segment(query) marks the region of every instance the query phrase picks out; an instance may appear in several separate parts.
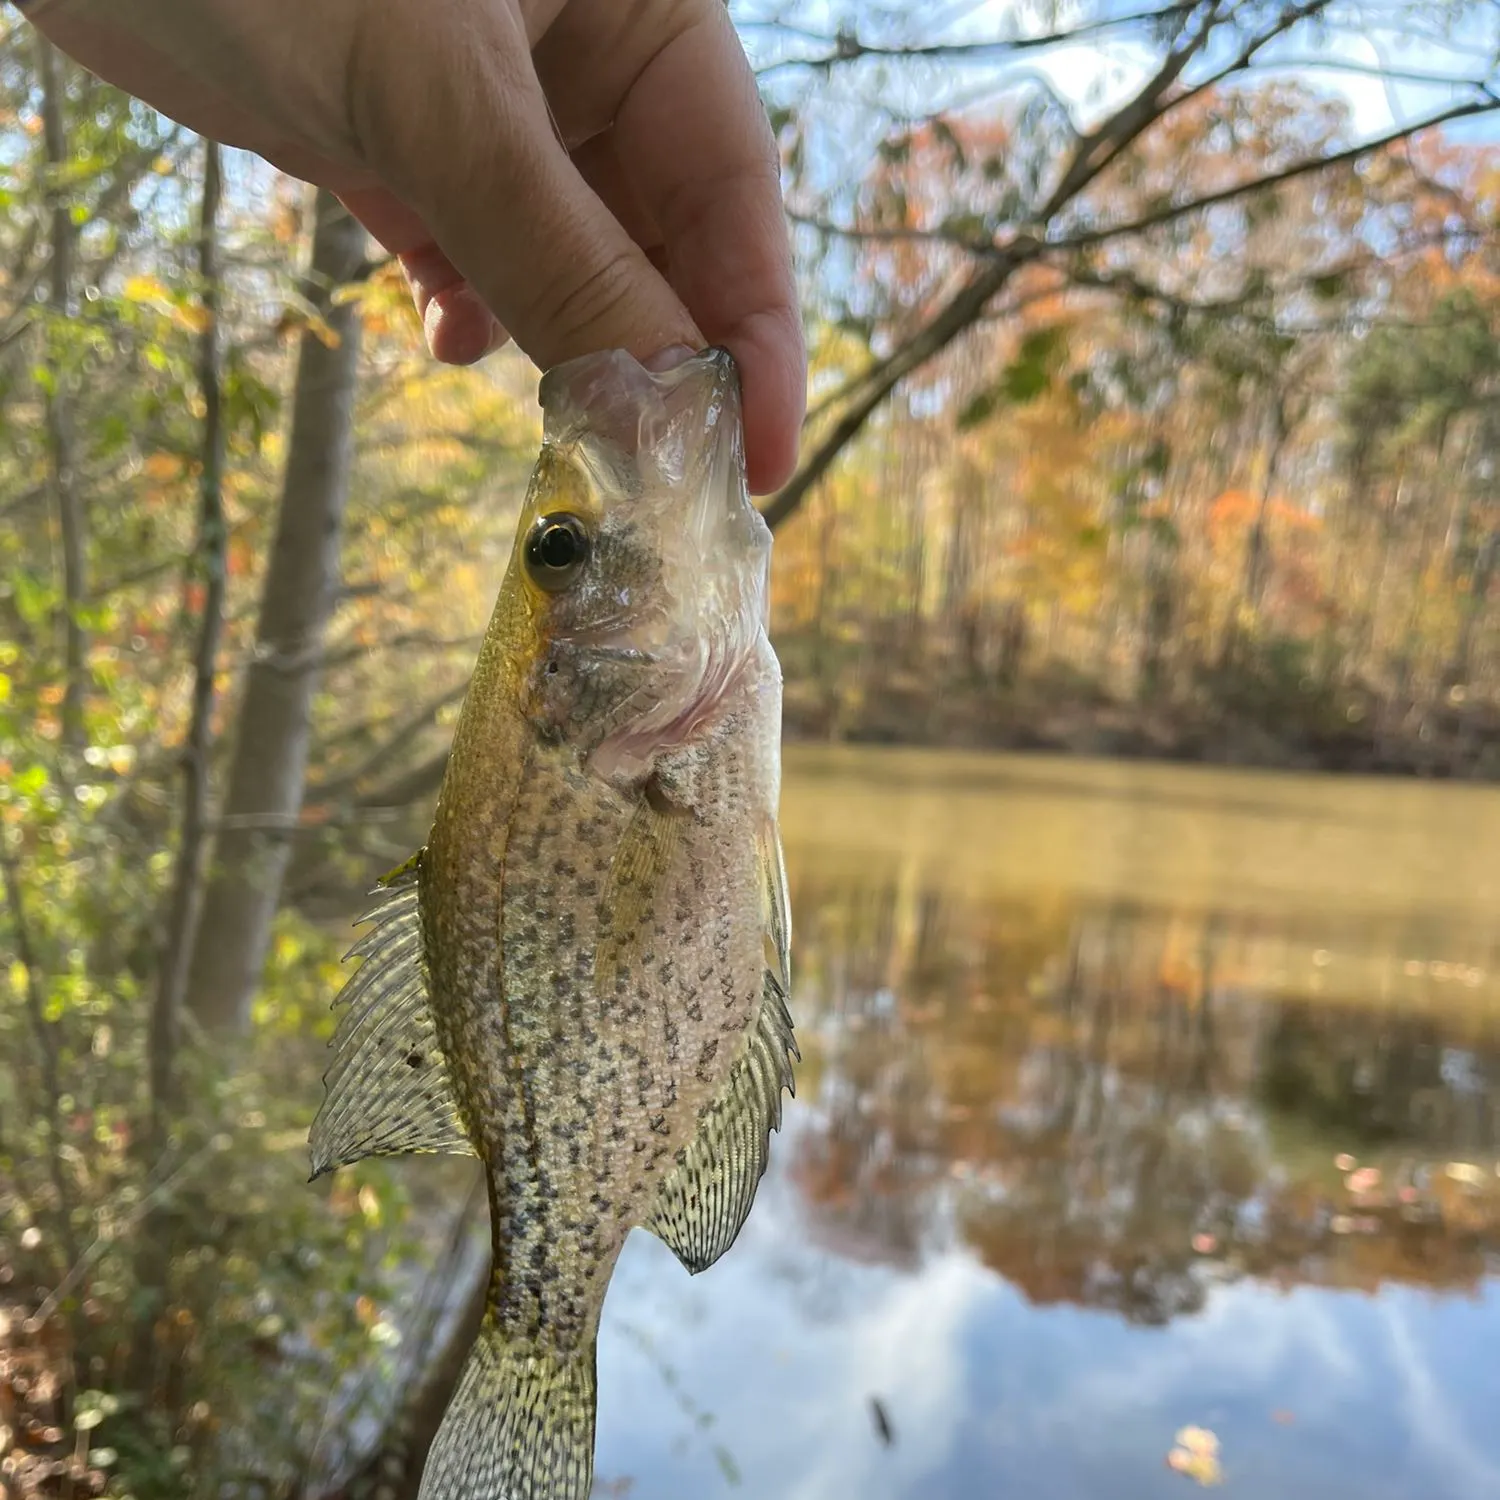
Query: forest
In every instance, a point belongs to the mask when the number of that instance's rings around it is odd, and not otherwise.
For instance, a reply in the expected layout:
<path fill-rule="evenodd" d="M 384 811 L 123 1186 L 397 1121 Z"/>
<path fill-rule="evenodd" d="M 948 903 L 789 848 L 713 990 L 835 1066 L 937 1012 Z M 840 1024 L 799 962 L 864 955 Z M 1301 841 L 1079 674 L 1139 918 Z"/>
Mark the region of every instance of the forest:
<path fill-rule="evenodd" d="M 539 437 L 535 370 L 510 349 L 466 370 L 430 361 L 400 273 L 331 197 L 188 132 L 84 72 L 0 9 L 0 1248 L 0 1490 L 19 1495 L 409 1497 L 480 1303 L 438 1308 L 437 1289 L 471 1261 L 474 1199 L 451 1224 L 428 1208 L 468 1182 L 370 1161 L 306 1187 L 305 1141 L 351 917 L 363 891 L 421 840 Z M 1489 0 L 1109 0 L 917 7 L 880 0 L 753 0 L 732 5 L 780 142 L 811 354 L 809 414 L 796 476 L 764 505 L 775 534 L 772 630 L 786 676 L 787 739 L 909 742 L 1500 781 L 1500 10 Z M 1013 1224 L 981 1226 L 1001 1259 Z"/>

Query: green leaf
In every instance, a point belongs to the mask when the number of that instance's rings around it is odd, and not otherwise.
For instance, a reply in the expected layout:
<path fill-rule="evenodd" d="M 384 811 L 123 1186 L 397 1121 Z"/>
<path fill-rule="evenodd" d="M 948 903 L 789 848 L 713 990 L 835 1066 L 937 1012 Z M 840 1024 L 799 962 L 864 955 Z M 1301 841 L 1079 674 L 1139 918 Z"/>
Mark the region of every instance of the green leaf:
<path fill-rule="evenodd" d="M 994 414 L 1000 402 L 999 392 L 992 387 L 979 392 L 967 402 L 956 418 L 956 428 L 961 431 L 969 430 L 985 421 Z"/>

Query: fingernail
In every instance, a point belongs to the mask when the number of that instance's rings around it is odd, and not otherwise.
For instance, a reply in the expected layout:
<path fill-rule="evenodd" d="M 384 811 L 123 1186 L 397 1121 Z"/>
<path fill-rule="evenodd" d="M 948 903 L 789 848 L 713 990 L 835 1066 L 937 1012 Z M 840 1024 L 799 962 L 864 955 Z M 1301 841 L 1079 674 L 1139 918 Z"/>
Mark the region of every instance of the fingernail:
<path fill-rule="evenodd" d="M 698 351 L 684 344 L 674 344 L 641 361 L 642 367 L 653 373 L 667 373 L 681 366 L 697 356 Z"/>
<path fill-rule="evenodd" d="M 438 331 L 443 315 L 443 311 L 436 297 L 427 300 L 422 317 L 424 334 L 429 350 L 434 352 Z"/>

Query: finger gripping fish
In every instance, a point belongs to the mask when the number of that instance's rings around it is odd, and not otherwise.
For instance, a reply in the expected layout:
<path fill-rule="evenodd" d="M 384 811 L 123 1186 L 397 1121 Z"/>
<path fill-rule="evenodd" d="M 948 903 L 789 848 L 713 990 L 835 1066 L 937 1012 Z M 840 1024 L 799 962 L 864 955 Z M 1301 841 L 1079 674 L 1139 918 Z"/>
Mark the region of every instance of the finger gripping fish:
<path fill-rule="evenodd" d="M 693 1273 L 712 1265 L 734 1242 L 750 1210 L 798 1054 L 788 1011 L 790 925 L 778 827 L 781 672 L 766 632 L 770 533 L 745 490 L 738 381 L 728 353 L 711 349 L 667 374 L 651 374 L 621 351 L 589 356 L 552 369 L 539 387 L 545 429 L 509 563 L 460 717 L 431 832 L 421 851 L 383 881 L 354 950 L 364 961 L 342 993 L 326 1097 L 310 1132 L 314 1175 L 371 1155 L 453 1152 L 481 1158 L 491 1201 L 493 1259 L 486 1317 L 425 1465 L 420 1500 L 586 1500 L 592 1483 L 598 1320 L 614 1264 L 632 1226 L 653 1230 Z"/>

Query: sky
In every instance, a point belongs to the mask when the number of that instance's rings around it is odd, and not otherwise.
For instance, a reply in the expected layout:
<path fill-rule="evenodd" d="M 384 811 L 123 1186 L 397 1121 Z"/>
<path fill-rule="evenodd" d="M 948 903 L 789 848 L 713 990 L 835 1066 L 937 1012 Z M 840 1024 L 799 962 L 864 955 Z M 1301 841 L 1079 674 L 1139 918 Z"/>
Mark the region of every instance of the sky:
<path fill-rule="evenodd" d="M 1276 71 L 1346 99 L 1355 133 L 1368 138 L 1437 112 L 1454 96 L 1450 86 L 1372 76 L 1383 69 L 1451 77 L 1462 73 L 1500 83 L 1500 4 L 1474 3 L 1446 37 L 1434 22 L 1420 18 L 1439 9 L 1438 0 L 1419 6 L 1408 0 L 1335 0 L 1328 13 L 1335 23 L 1320 34 L 1303 23 L 1264 54 L 1286 63 Z M 788 45 L 754 20 L 780 15 L 813 32 L 832 33 L 844 17 L 862 39 L 890 42 L 976 41 L 1042 33 L 1106 13 L 1127 14 L 1143 9 L 1143 0 L 1068 0 L 1046 5 L 1033 0 L 935 0 L 916 8 L 890 0 L 749 0 L 731 7 L 753 56 L 762 60 Z M 958 91 L 981 89 L 1022 73 L 1041 74 L 1068 104 L 1077 124 L 1086 125 L 1131 95 L 1160 58 L 1159 49 L 1138 32 L 1123 30 L 1011 59 L 944 64 L 943 73 Z M 1466 138 L 1500 141 L 1500 120 L 1461 127 Z M 1271 11 L 1271 5 L 1245 5 L 1245 10 Z M 803 44 L 810 53 L 822 50 L 810 41 Z"/>

